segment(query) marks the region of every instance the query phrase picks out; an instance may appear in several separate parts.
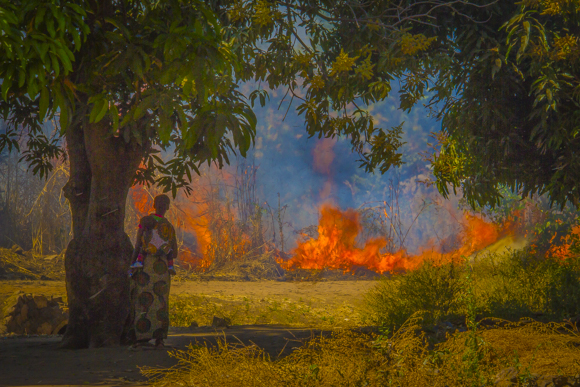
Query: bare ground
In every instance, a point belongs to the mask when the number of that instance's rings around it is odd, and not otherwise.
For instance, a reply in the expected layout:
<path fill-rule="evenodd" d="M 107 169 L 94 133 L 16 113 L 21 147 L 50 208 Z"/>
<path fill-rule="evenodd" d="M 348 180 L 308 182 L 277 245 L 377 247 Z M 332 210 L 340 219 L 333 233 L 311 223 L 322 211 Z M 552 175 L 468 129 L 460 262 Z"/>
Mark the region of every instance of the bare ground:
<path fill-rule="evenodd" d="M 140 374 L 139 367 L 148 366 L 168 367 L 177 363 L 170 355 L 171 349 L 155 350 L 147 347 L 136 352 L 126 347 L 91 349 L 73 351 L 57 349 L 60 336 L 45 336 L 25 337 L 7 336 L 0 338 L 0 386 L 59 385 L 75 386 L 100 385 L 116 386 L 127 385 L 145 385 L 147 380 Z M 285 282 L 277 281 L 239 282 L 208 281 L 173 282 L 171 293 L 178 296 L 194 295 L 222 299 L 243 297 L 255 300 L 278 300 L 282 302 L 307 302 L 314 308 L 324 311 L 329 311 L 348 305 L 355 307 L 360 304 L 362 294 L 374 285 L 374 281 Z M 235 325 L 226 329 L 218 329 L 208 326 L 191 329 L 184 327 L 171 327 L 167 344 L 175 349 L 185 350 L 189 344 L 214 345 L 219 338 L 248 345 L 255 344 L 266 351 L 273 358 L 285 355 L 308 338 L 321 333 L 319 329 L 306 327 L 257 324 L 259 325 Z M 64 283 L 55 281 L 0 281 L 0 303 L 15 291 L 53 296 L 63 296 L 65 292 Z"/>

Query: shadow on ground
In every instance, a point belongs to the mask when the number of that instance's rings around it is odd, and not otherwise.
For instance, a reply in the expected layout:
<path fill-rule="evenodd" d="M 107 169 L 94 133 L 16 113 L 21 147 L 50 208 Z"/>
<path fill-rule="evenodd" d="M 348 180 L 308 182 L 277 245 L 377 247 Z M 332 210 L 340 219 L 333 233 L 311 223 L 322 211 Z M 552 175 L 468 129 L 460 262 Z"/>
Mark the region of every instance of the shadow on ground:
<path fill-rule="evenodd" d="M 176 364 L 177 360 L 169 355 L 171 349 L 159 350 L 147 347 L 136 350 L 126 347 L 88 349 L 72 351 L 58 349 L 61 336 L 37 336 L 35 337 L 12 337 L 0 338 L 0 386 L 81 386 L 99 385 L 116 386 L 143 386 L 147 380 L 140 372 L 139 367 L 148 366 L 170 367 Z M 316 330 L 269 325 L 245 325 L 222 329 L 210 327 L 202 327 L 191 330 L 187 328 L 171 328 L 166 344 L 177 350 L 185 350 L 190 343 L 196 345 L 216 345 L 218 338 L 250 345 L 254 344 L 263 349 L 274 359 L 288 355 L 295 348 L 303 344 L 306 340 L 323 332 Z"/>

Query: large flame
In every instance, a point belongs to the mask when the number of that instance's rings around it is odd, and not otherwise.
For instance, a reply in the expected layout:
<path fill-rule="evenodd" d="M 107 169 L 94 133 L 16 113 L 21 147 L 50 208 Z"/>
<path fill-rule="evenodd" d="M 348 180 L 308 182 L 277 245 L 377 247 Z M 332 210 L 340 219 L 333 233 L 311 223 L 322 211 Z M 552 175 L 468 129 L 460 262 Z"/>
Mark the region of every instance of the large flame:
<path fill-rule="evenodd" d="M 185 266 L 191 269 L 205 269 L 212 263 L 204 258 L 204 253 L 207 249 L 211 240 L 207 228 L 207 220 L 201 207 L 200 209 L 195 200 L 182 200 L 179 198 L 174 202 L 166 216 L 175 227 L 179 235 L 179 231 L 194 234 L 198 245 L 194 247 L 181 246 L 178 255 L 179 260 L 185 264 Z M 153 199 L 159 193 L 153 188 L 146 188 L 140 184 L 131 188 L 130 193 L 133 203 L 133 207 L 135 212 L 138 217 L 142 217 L 154 212 Z"/>
<path fill-rule="evenodd" d="M 253 247 L 251 238 L 238 223 L 235 212 L 230 203 L 219 199 L 219 186 L 210 179 L 204 180 L 200 179 L 196 182 L 195 189 L 187 197 L 180 192 L 173 201 L 169 211 L 166 216 L 174 226 L 184 240 L 184 233 L 195 237 L 195 245 L 189 246 L 181 245 L 178 258 L 192 269 L 207 269 L 215 259 L 235 260 L 245 256 Z M 155 188 L 146 188 L 142 186 L 133 186 L 130 192 L 134 204 L 133 208 L 137 216 L 141 217 L 153 212 L 153 197 L 159 193 Z M 219 179 L 224 183 L 234 184 L 232 175 L 221 171 Z"/>
<path fill-rule="evenodd" d="M 299 243 L 296 249 L 292 251 L 293 258 L 282 263 L 285 268 L 290 270 L 299 268 L 308 269 L 340 269 L 348 271 L 356 267 L 364 267 L 379 273 L 402 269 L 407 270 L 414 269 L 426 259 L 436 259 L 447 262 L 463 259 L 493 243 L 510 232 L 510 227 L 501 227 L 486 221 L 479 216 L 464 214 L 461 221 L 463 228 L 460 247 L 450 252 L 442 252 L 440 248 L 431 243 L 424 248 L 422 253 L 417 255 L 410 255 L 404 249 L 393 253 L 381 252 L 387 245 L 388 241 L 382 238 L 378 238 L 367 241 L 363 247 L 357 247 L 356 239 L 361 230 L 358 213 L 351 209 L 343 211 L 329 205 L 324 205 L 321 209 L 321 215 L 318 230 L 318 238 L 310 238 Z"/>

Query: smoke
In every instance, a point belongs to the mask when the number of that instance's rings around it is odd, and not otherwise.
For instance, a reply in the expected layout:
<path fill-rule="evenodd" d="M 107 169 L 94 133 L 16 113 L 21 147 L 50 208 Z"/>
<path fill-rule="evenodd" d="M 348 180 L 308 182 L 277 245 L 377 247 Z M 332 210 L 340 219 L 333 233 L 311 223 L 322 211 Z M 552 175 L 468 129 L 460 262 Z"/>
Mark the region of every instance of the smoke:
<path fill-rule="evenodd" d="M 287 204 L 285 233 L 288 247 L 296 247 L 297 231 L 309 226 L 318 224 L 321 204 L 329 203 L 343 209 L 352 208 L 358 209 L 370 203 L 382 202 L 389 194 L 394 179 L 398 181 L 399 196 L 398 209 L 402 214 L 401 220 L 413 226 L 406 239 L 409 251 L 414 251 L 428 239 L 444 238 L 455 231 L 452 226 L 453 219 L 440 208 L 435 215 L 435 206 L 431 206 L 413 223 L 425 200 L 443 202 L 436 191 L 416 182 L 430 175 L 430 169 L 419 153 L 428 150 L 429 133 L 440 130 L 440 123 L 430 117 L 426 108 L 418 107 L 409 115 L 398 109 L 399 102 L 395 93 L 385 100 L 366 108 L 373 115 L 375 126 L 387 128 L 403 123 L 405 144 L 401 150 L 405 164 L 400 168 L 394 168 L 383 176 L 379 173 L 366 173 L 360 166 L 360 155 L 353 153 L 348 138 L 309 138 L 306 132 L 303 117 L 296 114 L 295 107 L 282 103 L 278 110 L 283 93 L 278 90 L 270 91 L 270 100 L 266 107 L 254 107 L 258 120 L 255 148 L 250 151 L 247 157 L 260 167 L 257 176 L 258 196 L 271 205 L 277 202 L 279 193 L 283 205 Z M 434 235 L 432 228 L 438 215 L 443 218 L 436 221 L 447 226 L 438 229 L 443 235 Z"/>

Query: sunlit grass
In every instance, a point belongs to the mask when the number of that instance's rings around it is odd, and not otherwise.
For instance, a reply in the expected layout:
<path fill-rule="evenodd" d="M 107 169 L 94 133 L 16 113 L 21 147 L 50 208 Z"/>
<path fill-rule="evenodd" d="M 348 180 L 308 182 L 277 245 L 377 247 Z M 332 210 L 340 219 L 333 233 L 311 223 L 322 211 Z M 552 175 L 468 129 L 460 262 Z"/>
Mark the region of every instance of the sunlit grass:
<path fill-rule="evenodd" d="M 532 323 L 514 324 L 506 327 L 476 331 L 478 346 L 474 349 L 467 338 L 472 332 L 456 333 L 448 336 L 446 341 L 431 348 L 421 330 L 422 320 L 417 315 L 412 317 L 393 334 L 364 334 L 342 329 L 335 330 L 331 337 L 316 337 L 284 358 L 273 360 L 260 348 L 221 341 L 217 347 L 207 346 L 191 346 L 185 351 L 175 351 L 171 354 L 179 360 L 178 366 L 170 369 L 149 368 L 142 370 L 154 386 L 323 386 L 479 386 L 494 385 L 494 379 L 500 370 L 512 367 L 518 371 L 522 381 L 537 374 L 548 375 L 574 375 L 580 365 L 580 335 L 563 324 Z M 477 351 L 478 370 L 476 374 L 470 373 L 470 355 Z"/>
<path fill-rule="evenodd" d="M 346 303 L 326 305 L 308 300 L 300 301 L 276 298 L 264 298 L 260 299 L 241 296 L 210 297 L 203 295 L 185 295 L 170 295 L 170 319 L 172 326 L 185 327 L 195 322 L 199 325 L 211 325 L 214 316 L 230 319 L 232 325 L 270 324 L 293 326 L 316 327 L 349 327 L 362 325 L 362 318 L 358 310 L 352 305 Z"/>
<path fill-rule="evenodd" d="M 511 368 L 517 373 L 517 385 L 527 385 L 541 375 L 576 375 L 580 369 L 580 333 L 576 324 L 567 319 L 580 315 L 580 260 L 574 258 L 565 263 L 536 258 L 524 251 L 468 259 L 464 264 L 438 264 L 428 262 L 416 271 L 383 279 L 366 294 L 364 310 L 350 310 L 353 325 L 369 323 L 383 326 L 382 334 L 361 334 L 329 322 L 330 317 L 335 323 L 344 313 L 337 310 L 314 309 L 310 305 L 276 300 L 222 299 L 218 302 L 200 296 L 195 299 L 177 298 L 173 305 L 174 319 L 186 325 L 193 316 L 206 324 L 213 314 L 231 318 L 233 324 L 252 324 L 259 318 L 271 323 L 316 325 L 325 324 L 334 329 L 332 336 L 314 339 L 284 358 L 271 360 L 261 348 L 221 342 L 218 347 L 191 347 L 186 351 L 173 352 L 180 362 L 178 367 L 171 369 L 148 369 L 143 371 L 155 386 L 263 386 L 495 386 L 499 372 Z M 443 337 L 433 340 L 434 332 L 445 326 Z"/>

